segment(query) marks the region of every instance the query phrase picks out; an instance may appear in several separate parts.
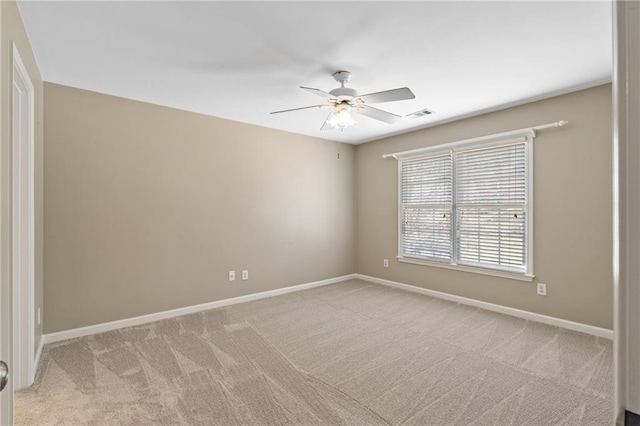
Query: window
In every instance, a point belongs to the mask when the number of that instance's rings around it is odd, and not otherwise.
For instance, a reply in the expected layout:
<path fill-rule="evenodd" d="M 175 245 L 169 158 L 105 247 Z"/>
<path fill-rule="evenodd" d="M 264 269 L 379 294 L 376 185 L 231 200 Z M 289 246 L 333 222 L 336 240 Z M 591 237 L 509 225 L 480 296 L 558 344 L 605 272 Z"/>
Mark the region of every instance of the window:
<path fill-rule="evenodd" d="M 531 162 L 531 135 L 480 144 L 449 144 L 446 149 L 436 147 L 399 157 L 399 239 L 399 260 L 484 272 L 489 271 L 532 278 L 532 204 L 530 199 L 532 183 L 529 177 Z"/>

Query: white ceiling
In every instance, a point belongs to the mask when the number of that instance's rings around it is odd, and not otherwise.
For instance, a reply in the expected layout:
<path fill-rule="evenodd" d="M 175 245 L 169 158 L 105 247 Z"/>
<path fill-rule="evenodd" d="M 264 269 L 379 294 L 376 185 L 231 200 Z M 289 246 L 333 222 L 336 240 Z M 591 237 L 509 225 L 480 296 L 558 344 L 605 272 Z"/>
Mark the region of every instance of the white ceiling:
<path fill-rule="evenodd" d="M 19 6 L 44 80 L 52 82 L 302 134 L 356 144 L 458 118 L 611 81 L 612 46 L 611 7 L 610 1 L 530 2 L 515 1 L 421 2 L 183 2 L 97 2 L 19 1 Z M 346 69 L 353 73 L 349 86 L 361 94 L 409 86 L 417 99 L 374 105 L 402 116 L 427 107 L 436 113 L 420 119 L 406 117 L 392 126 L 358 115 L 355 126 L 344 131 L 319 131 L 328 110 L 307 110 L 272 116 L 272 111 L 318 104 L 323 100 L 297 87 L 303 85 L 328 91 L 339 86 L 332 78 L 333 71 Z"/>

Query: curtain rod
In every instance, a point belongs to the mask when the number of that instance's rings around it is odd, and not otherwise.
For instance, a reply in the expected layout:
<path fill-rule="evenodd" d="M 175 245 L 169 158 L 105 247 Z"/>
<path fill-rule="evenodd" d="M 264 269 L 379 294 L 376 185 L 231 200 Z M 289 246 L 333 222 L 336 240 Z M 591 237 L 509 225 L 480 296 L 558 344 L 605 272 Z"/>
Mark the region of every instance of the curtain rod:
<path fill-rule="evenodd" d="M 470 139 L 463 140 L 449 143 L 411 150 L 386 154 L 381 155 L 384 159 L 392 157 L 396 159 L 400 156 L 409 154 L 418 153 L 422 151 L 433 149 L 437 147 L 442 148 L 443 146 L 455 144 L 471 143 L 477 141 L 521 134 L 527 132 L 552 128 L 562 127 L 569 123 L 565 120 L 561 120 L 556 122 L 519 129 L 511 131 L 493 134 Z"/>

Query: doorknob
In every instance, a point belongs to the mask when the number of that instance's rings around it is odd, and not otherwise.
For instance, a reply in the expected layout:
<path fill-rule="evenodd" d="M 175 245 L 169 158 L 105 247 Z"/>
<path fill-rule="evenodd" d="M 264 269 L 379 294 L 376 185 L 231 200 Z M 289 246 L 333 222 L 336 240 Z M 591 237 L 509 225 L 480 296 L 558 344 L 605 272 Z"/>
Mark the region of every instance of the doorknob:
<path fill-rule="evenodd" d="M 6 387 L 8 380 L 9 373 L 9 369 L 7 365 L 4 361 L 0 361 L 0 392 Z"/>

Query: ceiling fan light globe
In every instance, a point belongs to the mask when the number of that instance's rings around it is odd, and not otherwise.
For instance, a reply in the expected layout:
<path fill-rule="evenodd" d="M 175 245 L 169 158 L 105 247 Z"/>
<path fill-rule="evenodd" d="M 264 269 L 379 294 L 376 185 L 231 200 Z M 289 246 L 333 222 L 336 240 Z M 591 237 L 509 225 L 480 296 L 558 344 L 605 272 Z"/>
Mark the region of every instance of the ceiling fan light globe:
<path fill-rule="evenodd" d="M 343 130 L 354 125 L 355 121 L 347 109 L 346 108 L 334 112 L 327 121 L 328 124 L 334 128 L 341 130 Z"/>
<path fill-rule="evenodd" d="M 350 113 L 346 110 L 342 110 L 338 115 L 338 125 L 343 128 L 348 127 L 349 127 L 355 124 L 355 122 Z"/>
<path fill-rule="evenodd" d="M 332 127 L 337 129 L 338 127 L 339 129 L 338 123 L 338 119 L 337 114 L 333 113 L 327 121 L 328 124 Z"/>

